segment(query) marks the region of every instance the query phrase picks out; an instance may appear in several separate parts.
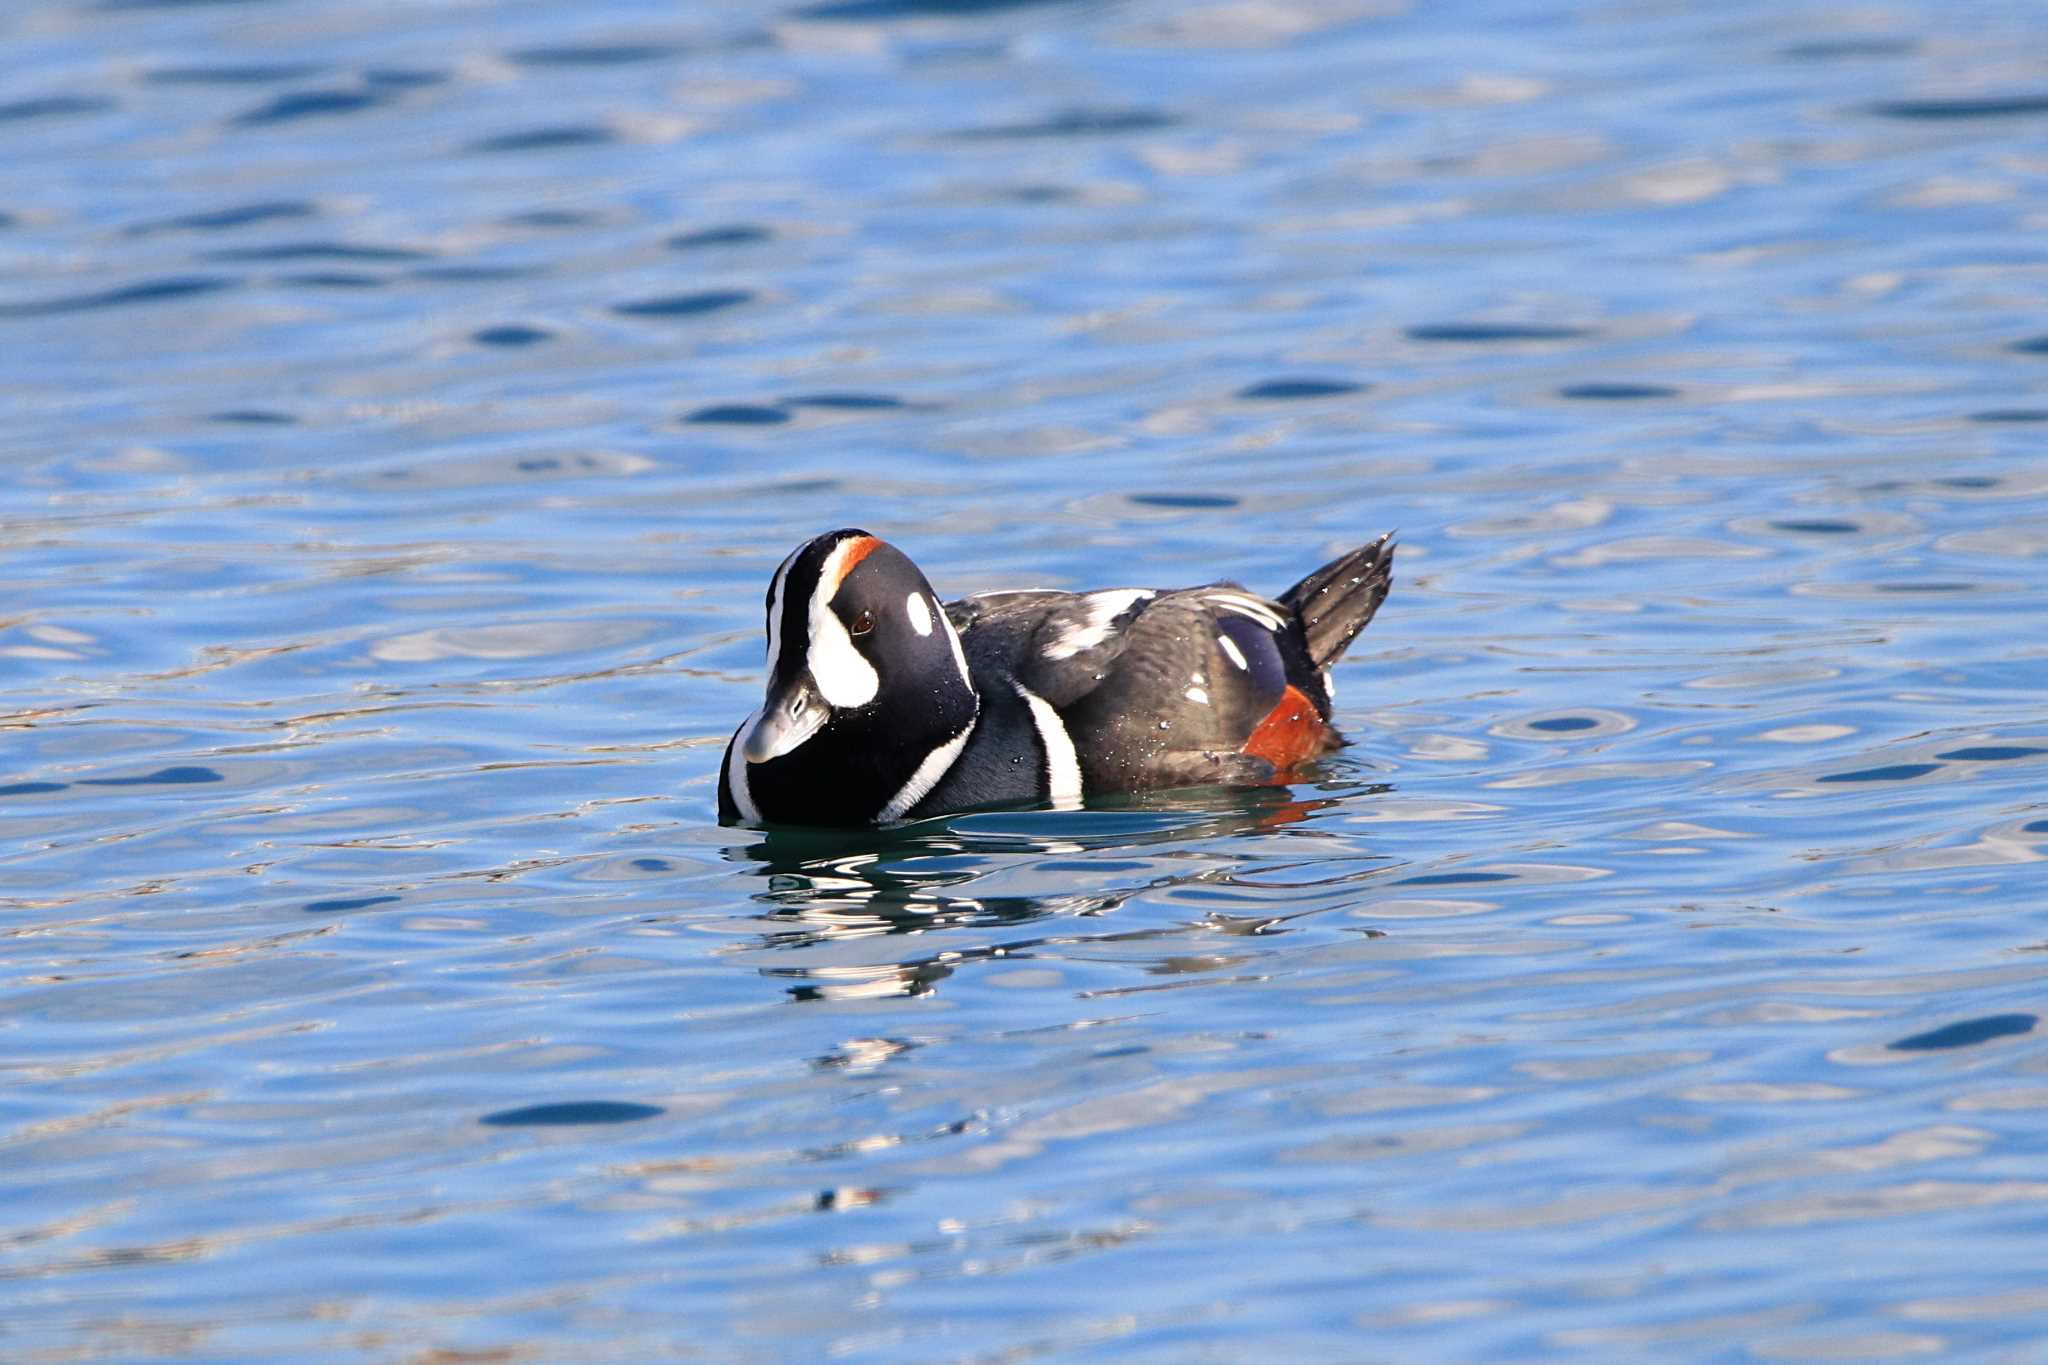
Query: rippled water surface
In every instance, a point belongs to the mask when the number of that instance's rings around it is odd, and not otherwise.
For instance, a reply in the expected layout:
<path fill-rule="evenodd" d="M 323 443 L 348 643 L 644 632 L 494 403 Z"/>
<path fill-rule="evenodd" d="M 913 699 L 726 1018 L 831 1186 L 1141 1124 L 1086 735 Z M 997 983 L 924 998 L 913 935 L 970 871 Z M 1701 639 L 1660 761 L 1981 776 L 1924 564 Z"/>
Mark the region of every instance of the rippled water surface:
<path fill-rule="evenodd" d="M 2048 17 L 2034 4 L 1118 3 L 336 4 L 321 0 L 25 0 L 0 14 L 0 450 L 0 1352 L 9 1358 L 1118 1359 L 2025 1355 L 2048 1334 L 2048 612 Z M 913 553 L 943 591 L 1239 580 L 1266 591 L 1389 527 L 1404 541 L 1395 596 L 1337 673 L 1350 748 L 1297 788 L 962 816 L 863 837 L 720 830 L 711 810 L 721 744 L 758 697 L 760 593 L 798 539 L 863 524 Z"/>

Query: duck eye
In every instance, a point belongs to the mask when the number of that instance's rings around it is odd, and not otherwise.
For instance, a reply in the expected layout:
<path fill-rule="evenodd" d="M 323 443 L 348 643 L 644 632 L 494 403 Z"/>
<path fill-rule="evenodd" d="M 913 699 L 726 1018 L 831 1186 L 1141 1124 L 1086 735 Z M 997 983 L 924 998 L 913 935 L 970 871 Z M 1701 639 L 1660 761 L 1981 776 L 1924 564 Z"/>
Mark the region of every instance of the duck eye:
<path fill-rule="evenodd" d="M 850 634 L 854 637 L 862 637 L 872 632 L 875 622 L 873 612 L 866 610 L 861 610 L 856 616 L 850 628 Z"/>

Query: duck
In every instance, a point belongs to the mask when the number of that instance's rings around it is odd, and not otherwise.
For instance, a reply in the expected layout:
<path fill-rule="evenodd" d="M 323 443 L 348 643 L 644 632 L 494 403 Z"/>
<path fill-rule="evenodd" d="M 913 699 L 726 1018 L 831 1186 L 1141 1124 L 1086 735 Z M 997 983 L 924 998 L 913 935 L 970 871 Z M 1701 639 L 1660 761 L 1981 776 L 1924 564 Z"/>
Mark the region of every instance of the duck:
<path fill-rule="evenodd" d="M 1032 805 L 1071 810 L 1093 796 L 1180 787 L 1275 785 L 1347 743 L 1333 722 L 1333 668 L 1391 591 L 1395 543 L 1391 532 L 1326 563 L 1272 599 L 1225 580 L 1185 588 L 1031 589 L 984 592 L 943 603 L 917 565 L 897 547 L 860 528 L 843 528 L 812 537 L 782 560 L 764 594 L 768 676 L 764 699 L 733 733 L 721 763 L 717 802 L 722 824 L 873 827 L 990 807 Z"/>

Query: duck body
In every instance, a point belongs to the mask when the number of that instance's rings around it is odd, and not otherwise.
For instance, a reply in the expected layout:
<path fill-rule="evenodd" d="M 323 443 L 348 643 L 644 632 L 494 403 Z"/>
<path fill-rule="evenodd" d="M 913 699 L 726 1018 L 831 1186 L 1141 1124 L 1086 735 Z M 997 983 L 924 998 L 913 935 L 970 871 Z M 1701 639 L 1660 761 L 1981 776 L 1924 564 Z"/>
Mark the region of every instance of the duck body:
<path fill-rule="evenodd" d="M 812 539 L 783 561 L 767 592 L 770 679 L 766 699 L 732 737 L 721 772 L 718 809 L 725 823 L 859 826 L 998 805 L 1077 805 L 1086 796 L 1180 786 L 1269 784 L 1345 743 L 1332 723 L 1329 669 L 1374 615 L 1391 586 L 1392 539 L 1385 536 L 1320 568 L 1274 600 L 1225 581 L 1182 589 L 1032 590 L 985 593 L 942 604 L 910 559 L 865 531 L 845 529 Z"/>

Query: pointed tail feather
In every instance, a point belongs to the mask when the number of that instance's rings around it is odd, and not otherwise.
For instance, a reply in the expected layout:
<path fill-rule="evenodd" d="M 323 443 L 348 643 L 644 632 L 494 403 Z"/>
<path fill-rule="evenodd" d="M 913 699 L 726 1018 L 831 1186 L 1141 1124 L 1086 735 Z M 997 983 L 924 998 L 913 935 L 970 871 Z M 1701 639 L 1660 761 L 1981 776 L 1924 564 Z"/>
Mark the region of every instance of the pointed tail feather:
<path fill-rule="evenodd" d="M 1337 660 L 1369 622 L 1389 592 L 1392 583 L 1391 564 L 1395 547 L 1391 532 L 1313 572 L 1282 594 L 1278 601 L 1298 615 L 1303 625 L 1310 655 L 1318 669 L 1324 669 Z"/>

